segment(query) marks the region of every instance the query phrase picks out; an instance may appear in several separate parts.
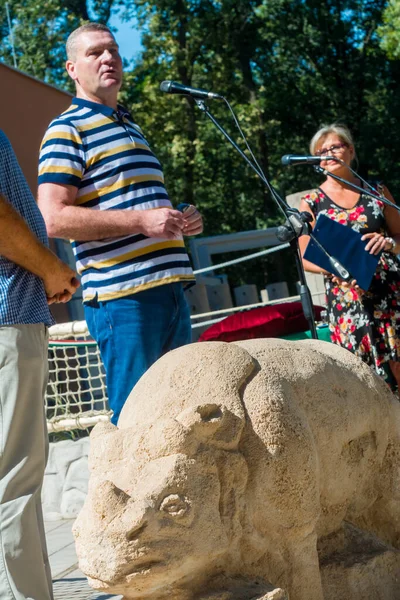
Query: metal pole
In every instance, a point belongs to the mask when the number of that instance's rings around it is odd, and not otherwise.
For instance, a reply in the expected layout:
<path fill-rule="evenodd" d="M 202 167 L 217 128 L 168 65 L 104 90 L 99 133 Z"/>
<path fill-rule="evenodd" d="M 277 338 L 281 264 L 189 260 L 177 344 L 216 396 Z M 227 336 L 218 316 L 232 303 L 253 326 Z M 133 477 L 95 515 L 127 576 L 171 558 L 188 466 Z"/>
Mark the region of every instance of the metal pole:
<path fill-rule="evenodd" d="M 313 339 L 318 339 L 311 295 L 306 283 L 305 275 L 299 249 L 298 240 L 293 224 L 290 220 L 290 215 L 300 215 L 299 210 L 290 208 L 285 201 L 281 198 L 257 164 L 254 164 L 238 146 L 225 130 L 210 112 L 204 101 L 195 98 L 195 102 L 202 112 L 204 112 L 217 128 L 245 160 L 265 184 L 274 200 L 288 222 L 287 229 L 294 234 L 285 240 L 280 241 L 290 241 L 290 246 L 294 252 L 296 264 L 300 281 L 300 296 L 305 317 L 308 322 Z"/>

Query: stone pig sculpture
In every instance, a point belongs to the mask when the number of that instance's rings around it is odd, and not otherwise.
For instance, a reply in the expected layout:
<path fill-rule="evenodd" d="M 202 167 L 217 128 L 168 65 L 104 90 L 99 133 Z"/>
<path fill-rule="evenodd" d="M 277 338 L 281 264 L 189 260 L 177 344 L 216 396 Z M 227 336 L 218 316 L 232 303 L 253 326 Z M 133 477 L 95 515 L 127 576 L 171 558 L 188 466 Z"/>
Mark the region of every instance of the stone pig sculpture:
<path fill-rule="evenodd" d="M 124 594 L 128 599 L 261 598 L 286 598 L 281 589 L 271 593 L 268 581 L 287 590 L 290 600 L 324 600 L 317 545 L 342 528 L 344 520 L 371 533 L 393 547 L 400 547 L 400 459 L 399 452 L 400 406 L 383 381 L 351 353 L 325 342 L 264 339 L 227 344 L 215 342 L 190 345 L 166 354 L 138 381 L 119 418 L 118 429 L 109 424 L 96 426 L 91 436 L 90 477 L 88 497 L 74 527 L 80 566 L 93 587 Z"/>

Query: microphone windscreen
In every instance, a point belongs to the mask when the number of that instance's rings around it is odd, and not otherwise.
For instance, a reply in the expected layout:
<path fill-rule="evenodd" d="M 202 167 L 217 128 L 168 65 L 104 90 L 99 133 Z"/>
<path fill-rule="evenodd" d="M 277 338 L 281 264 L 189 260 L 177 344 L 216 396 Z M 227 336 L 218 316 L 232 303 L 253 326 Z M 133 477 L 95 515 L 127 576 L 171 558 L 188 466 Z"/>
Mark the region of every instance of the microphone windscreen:
<path fill-rule="evenodd" d="M 167 92 L 167 94 L 170 90 L 171 84 L 172 82 L 169 80 L 164 80 L 160 85 L 160 90 L 163 92 Z"/>

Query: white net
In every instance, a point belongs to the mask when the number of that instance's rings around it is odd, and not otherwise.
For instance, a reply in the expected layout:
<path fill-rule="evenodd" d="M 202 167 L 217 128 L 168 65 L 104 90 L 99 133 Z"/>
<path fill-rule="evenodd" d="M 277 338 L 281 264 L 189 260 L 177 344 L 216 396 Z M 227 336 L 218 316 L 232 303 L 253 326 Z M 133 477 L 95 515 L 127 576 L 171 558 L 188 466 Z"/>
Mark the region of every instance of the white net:
<path fill-rule="evenodd" d="M 87 428 L 102 420 L 108 420 L 111 413 L 108 406 L 106 385 L 104 369 L 97 344 L 91 339 L 85 321 L 56 325 L 50 328 L 49 355 L 49 379 L 45 401 L 48 432 L 53 432 Z"/>

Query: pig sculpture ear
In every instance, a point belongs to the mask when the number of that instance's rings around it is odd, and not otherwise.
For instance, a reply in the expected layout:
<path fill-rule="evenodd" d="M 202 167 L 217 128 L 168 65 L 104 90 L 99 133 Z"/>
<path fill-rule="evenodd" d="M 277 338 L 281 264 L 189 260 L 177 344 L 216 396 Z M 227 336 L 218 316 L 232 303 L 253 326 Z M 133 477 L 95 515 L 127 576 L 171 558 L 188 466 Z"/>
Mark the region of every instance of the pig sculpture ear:
<path fill-rule="evenodd" d="M 176 419 L 181 425 L 192 432 L 198 442 L 206 442 L 211 445 L 226 450 L 232 450 L 237 449 L 238 445 L 245 422 L 244 419 L 236 415 L 224 406 L 216 404 L 204 404 L 190 407 L 181 412 Z"/>
<path fill-rule="evenodd" d="M 120 437 L 118 428 L 109 422 L 99 422 L 93 429 L 90 436 L 89 467 L 90 471 L 94 471 L 97 465 L 101 465 L 103 460 L 109 461 L 115 454 L 115 448 L 117 444 L 117 441 Z"/>

